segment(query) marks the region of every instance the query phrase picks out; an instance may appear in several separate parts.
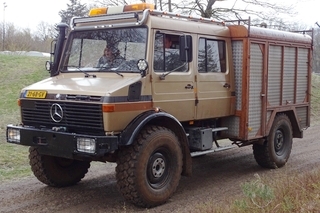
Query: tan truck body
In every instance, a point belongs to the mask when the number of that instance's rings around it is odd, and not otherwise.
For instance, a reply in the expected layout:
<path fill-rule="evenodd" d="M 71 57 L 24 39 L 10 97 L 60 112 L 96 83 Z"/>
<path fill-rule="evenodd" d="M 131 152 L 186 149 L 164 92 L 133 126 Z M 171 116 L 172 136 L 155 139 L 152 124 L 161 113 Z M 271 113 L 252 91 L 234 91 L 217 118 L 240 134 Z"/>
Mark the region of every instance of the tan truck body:
<path fill-rule="evenodd" d="M 292 138 L 302 138 L 304 129 L 310 125 L 311 66 L 312 52 L 312 39 L 309 35 L 261 28 L 227 22 L 216 22 L 206 19 L 156 11 L 147 7 L 142 11 L 136 11 L 72 19 L 69 35 L 65 35 L 66 25 L 59 25 L 60 33 L 54 52 L 55 59 L 47 64 L 51 73 L 51 77 L 22 89 L 19 103 L 21 108 L 22 126 L 7 125 L 7 142 L 30 146 L 30 164 L 36 177 L 45 184 L 53 186 L 66 186 L 78 183 L 88 170 L 91 161 L 117 162 L 117 179 L 119 188 L 126 199 L 139 206 L 152 207 L 166 202 L 176 189 L 181 175 L 192 175 L 192 156 L 201 155 L 238 146 L 253 145 L 253 153 L 257 163 L 263 167 L 276 168 L 283 166 L 288 160 L 292 145 Z M 117 40 L 120 54 L 124 60 L 118 67 L 112 68 L 107 65 L 96 66 L 96 61 L 101 55 L 101 49 Z M 167 59 L 173 60 L 177 52 L 180 59 L 173 64 L 174 69 L 168 67 Z M 163 46 L 168 36 L 175 45 L 168 50 Z M 219 145 L 219 139 L 230 139 L 229 145 L 225 147 Z M 132 62 L 138 65 L 138 69 L 132 67 Z"/>

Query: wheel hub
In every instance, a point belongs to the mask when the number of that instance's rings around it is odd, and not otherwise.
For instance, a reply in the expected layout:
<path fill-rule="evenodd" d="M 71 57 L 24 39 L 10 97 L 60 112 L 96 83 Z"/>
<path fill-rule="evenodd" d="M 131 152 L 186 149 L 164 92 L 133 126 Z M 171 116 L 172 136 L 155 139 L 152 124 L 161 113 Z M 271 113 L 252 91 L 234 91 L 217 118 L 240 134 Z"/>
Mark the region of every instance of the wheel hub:
<path fill-rule="evenodd" d="M 158 188 L 162 186 L 162 184 L 164 184 L 167 179 L 168 175 L 168 164 L 169 166 L 166 156 L 163 152 L 158 150 L 158 152 L 156 152 L 151 156 L 149 160 L 148 165 L 147 173 L 148 181 L 153 188 Z"/>
<path fill-rule="evenodd" d="M 152 169 L 152 173 L 155 178 L 159 178 L 164 174 L 165 168 L 165 162 L 163 158 L 158 158 L 153 162 Z"/>
<path fill-rule="evenodd" d="M 276 133 L 275 138 L 275 142 L 274 140 L 275 144 L 275 151 L 277 152 L 281 150 L 284 144 L 284 139 L 283 134 L 281 130 L 277 130 Z"/>

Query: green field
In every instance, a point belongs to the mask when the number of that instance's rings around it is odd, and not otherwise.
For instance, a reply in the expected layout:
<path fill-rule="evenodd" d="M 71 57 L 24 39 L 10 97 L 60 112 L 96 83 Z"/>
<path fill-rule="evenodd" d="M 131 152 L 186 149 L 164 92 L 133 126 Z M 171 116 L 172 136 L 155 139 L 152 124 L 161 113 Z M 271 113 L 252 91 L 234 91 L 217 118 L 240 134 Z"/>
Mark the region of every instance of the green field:
<path fill-rule="evenodd" d="M 0 54 L 0 88 L 2 99 L 0 103 L 0 113 L 1 117 L 0 124 L 0 181 L 8 180 L 14 178 L 19 178 L 32 175 L 32 173 L 28 164 L 28 148 L 23 146 L 19 146 L 6 143 L 5 134 L 7 124 L 18 124 L 20 119 L 20 112 L 17 104 L 17 100 L 20 94 L 20 90 L 24 87 L 47 77 L 49 77 L 49 73 L 45 69 L 45 62 L 49 58 L 41 57 L 15 56 L 11 55 L 4 55 Z"/>

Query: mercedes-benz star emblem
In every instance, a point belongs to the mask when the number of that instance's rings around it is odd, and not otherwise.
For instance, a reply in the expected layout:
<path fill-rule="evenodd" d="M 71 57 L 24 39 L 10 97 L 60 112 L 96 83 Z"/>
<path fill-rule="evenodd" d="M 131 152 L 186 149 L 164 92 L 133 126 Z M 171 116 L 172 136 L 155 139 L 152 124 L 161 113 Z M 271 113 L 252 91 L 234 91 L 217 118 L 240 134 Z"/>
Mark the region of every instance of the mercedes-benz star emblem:
<path fill-rule="evenodd" d="M 52 105 L 50 109 L 50 115 L 53 121 L 57 123 L 61 122 L 63 118 L 63 110 L 61 106 L 59 104 L 55 103 L 53 104 Z"/>

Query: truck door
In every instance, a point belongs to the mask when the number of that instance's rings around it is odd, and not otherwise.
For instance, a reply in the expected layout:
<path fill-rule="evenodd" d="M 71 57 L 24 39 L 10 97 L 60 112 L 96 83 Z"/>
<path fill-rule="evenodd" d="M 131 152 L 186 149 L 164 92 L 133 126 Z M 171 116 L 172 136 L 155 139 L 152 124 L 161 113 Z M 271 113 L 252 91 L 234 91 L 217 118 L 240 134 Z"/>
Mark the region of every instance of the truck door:
<path fill-rule="evenodd" d="M 230 76 L 230 68 L 226 61 L 232 57 L 227 55 L 227 40 L 200 36 L 198 37 L 197 52 L 197 72 L 196 76 L 197 82 L 197 96 L 196 115 L 196 119 L 201 119 L 221 117 L 233 114 L 235 110 L 232 103 L 235 99 L 231 92 L 233 88 Z"/>
<path fill-rule="evenodd" d="M 181 121 L 193 120 L 195 117 L 195 104 L 194 81 L 194 75 L 190 69 L 189 64 L 180 61 L 179 50 L 179 36 L 181 35 L 165 32 L 155 31 L 154 34 L 153 57 L 152 74 L 152 90 L 154 107 L 158 107 L 163 110 L 171 114 Z"/>

